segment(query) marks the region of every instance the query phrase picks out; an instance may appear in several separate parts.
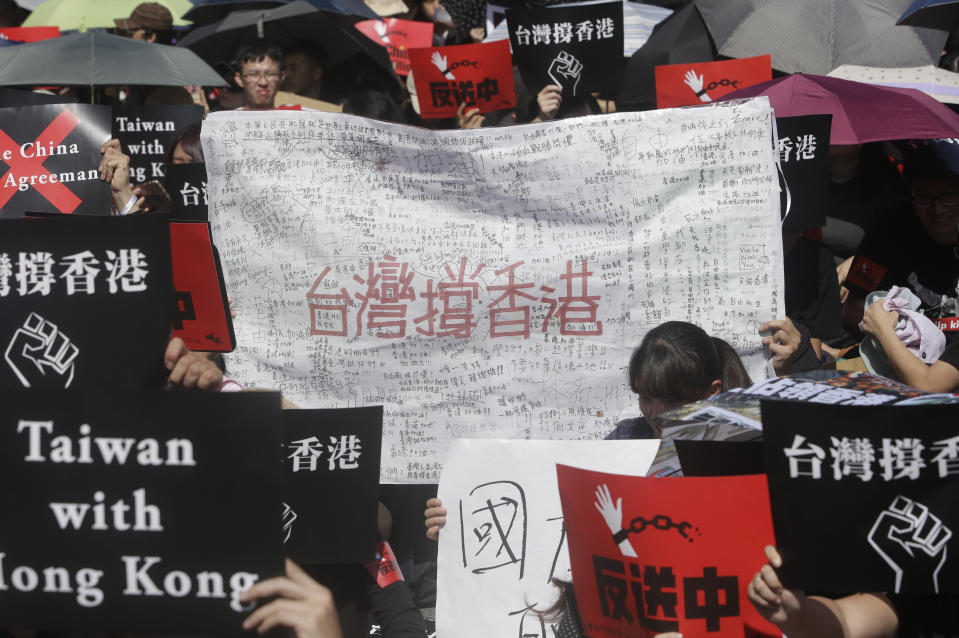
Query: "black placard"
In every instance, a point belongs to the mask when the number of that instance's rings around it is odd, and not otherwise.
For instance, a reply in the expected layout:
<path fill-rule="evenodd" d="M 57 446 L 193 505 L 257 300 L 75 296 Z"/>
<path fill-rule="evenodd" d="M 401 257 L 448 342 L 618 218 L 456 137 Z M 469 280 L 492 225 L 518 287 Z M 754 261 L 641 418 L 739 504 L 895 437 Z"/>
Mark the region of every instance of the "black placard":
<path fill-rule="evenodd" d="M 931 405 L 859 407 L 764 401 L 761 406 L 764 429 L 764 450 L 776 539 L 784 563 L 779 573 L 786 587 L 825 592 L 959 593 L 959 558 L 956 547 L 959 522 L 959 441 L 955 427 L 959 419 L 959 405 Z"/>
<path fill-rule="evenodd" d="M 110 213 L 110 187 L 100 179 L 101 146 L 110 138 L 110 108 L 105 106 L 78 104 L 49 104 L 0 109 L 0 163 L 4 168 L 0 178 L 0 218 L 21 217 L 25 211 L 31 211 L 106 215 Z"/>
<path fill-rule="evenodd" d="M 208 221 L 207 176 L 205 163 L 188 163 L 186 164 L 169 164 L 165 166 L 165 184 L 173 205 L 170 217 L 176 220 L 195 221 Z"/>
<path fill-rule="evenodd" d="M 825 225 L 829 177 L 829 159 L 828 155 L 832 115 L 826 114 L 776 118 L 778 136 L 776 150 L 780 162 L 781 210 L 784 230 L 798 230 Z"/>
<path fill-rule="evenodd" d="M 701 441 L 677 439 L 674 443 L 681 467 L 684 476 L 732 476 L 764 473 L 762 446 L 760 442 Z"/>
<path fill-rule="evenodd" d="M 526 87 L 534 94 L 548 84 L 563 86 L 563 98 L 584 97 L 591 91 L 619 86 L 624 61 L 623 52 L 623 16 L 622 3 L 610 2 L 579 6 L 560 6 L 534 9 L 512 8 L 506 11 L 513 61 L 519 69 Z"/>
<path fill-rule="evenodd" d="M 124 390 L 163 386 L 167 372 L 162 362 L 170 332 L 174 306 L 168 221 L 165 215 L 147 214 L 122 217 L 76 217 L 59 215 L 53 218 L 4 220 L 0 222 L 0 388 L 88 389 L 108 387 Z"/>
<path fill-rule="evenodd" d="M 3 408 L 0 426 L 0 478 L 5 486 L 28 485 L 30 489 L 4 489 L 0 497 L 5 523 L 0 529 L 0 617 L 7 626 L 66 631 L 105 631 L 121 633 L 237 634 L 248 611 L 235 598 L 257 578 L 267 578 L 282 574 L 282 544 L 276 525 L 279 515 L 279 469 L 270 451 L 279 445 L 279 394 L 271 393 L 0 391 Z"/>
<path fill-rule="evenodd" d="M 77 103 L 77 98 L 65 96 L 47 94 L 30 91 L 0 87 L 0 107 L 11 107 L 35 105 Z"/>
<path fill-rule="evenodd" d="M 382 406 L 344 409 L 283 410 L 284 522 L 284 537 L 287 554 L 295 561 L 305 564 L 336 564 L 369 562 L 374 559 L 376 549 L 380 459 L 383 413 Z"/>
<path fill-rule="evenodd" d="M 203 110 L 202 106 L 186 105 L 152 105 L 148 106 L 130 106 L 114 107 L 112 125 L 113 136 L 120 140 L 122 151 L 130 157 L 131 183 L 135 184 L 157 179 L 162 181 L 164 177 L 164 164 L 166 155 L 178 132 L 190 124 L 201 122 L 203 117 Z"/>

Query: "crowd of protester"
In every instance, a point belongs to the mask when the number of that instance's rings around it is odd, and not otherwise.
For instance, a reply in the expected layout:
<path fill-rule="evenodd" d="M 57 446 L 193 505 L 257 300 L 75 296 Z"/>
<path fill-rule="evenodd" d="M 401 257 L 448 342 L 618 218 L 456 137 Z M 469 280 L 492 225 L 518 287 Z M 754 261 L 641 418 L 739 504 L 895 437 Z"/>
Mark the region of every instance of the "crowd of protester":
<path fill-rule="evenodd" d="M 931 359 L 921 357 L 909 334 L 940 330 L 936 320 L 958 314 L 959 245 L 959 175 L 928 146 L 905 151 L 886 142 L 862 145 L 830 147 L 829 219 L 826 227 L 784 233 L 786 311 L 783 317 L 771 317 L 759 328 L 769 352 L 769 373 L 782 375 L 834 367 L 838 361 L 857 361 L 858 343 L 872 343 L 870 360 L 883 359 L 888 376 L 927 392 L 959 392 L 959 340 L 945 332 L 942 347 Z M 575 99 L 564 96 L 561 86 L 526 87 L 516 73 L 517 107 L 484 115 L 471 105 L 461 103 L 456 119 L 422 120 L 405 85 L 358 62 L 345 61 L 331 67 L 322 42 L 253 40 L 240 47 L 223 76 L 231 85 L 225 89 L 127 86 L 98 91 L 99 102 L 121 104 L 199 104 L 209 111 L 328 107 L 353 115 L 428 128 L 469 128 L 518 125 L 616 111 L 615 90 Z M 264 633 L 279 625 L 290 628 L 300 638 L 322 638 L 367 635 L 371 621 L 390 637 L 423 636 L 427 626 L 419 610 L 435 606 L 435 572 L 421 567 L 430 564 L 447 512 L 439 499 L 428 500 L 424 543 L 420 505 L 436 488 L 384 486 L 382 499 L 394 508 L 393 534 L 407 578 L 385 596 L 363 570 L 307 570 L 288 562 L 287 576 L 258 583 L 245 598 L 271 600 L 249 616 L 244 627 Z M 642 417 L 621 421 L 606 439 L 660 438 L 663 426 L 657 418 L 666 411 L 752 382 L 731 346 L 689 322 L 668 322 L 650 331 L 625 365 L 629 386 L 637 395 Z M 757 575 L 748 588 L 751 603 L 789 636 L 846 636 L 852 638 L 893 637 L 903 622 L 895 605 L 882 593 L 859 594 L 832 601 L 785 588 L 775 573 L 782 561 L 774 547 L 757 548 Z M 208 391 L 228 390 L 220 361 L 186 349 L 182 341 L 173 338 L 164 356 L 171 386 Z M 130 159 L 114 139 L 102 146 L 101 179 L 110 184 L 115 212 L 126 214 L 154 208 L 129 176 Z M 463 44 L 484 40 L 483 28 L 459 28 L 438 0 L 406 0 L 390 4 L 393 17 L 434 23 L 434 44 Z M 146 42 L 173 43 L 187 34 L 173 29 L 173 16 L 161 4 L 143 3 L 129 16 L 118 16 L 115 33 Z M 167 153 L 169 163 L 203 162 L 199 124 L 182 129 Z M 568 591 L 560 608 L 562 635 L 583 635 L 575 615 L 575 600 Z M 15 26 L 27 15 L 8 0 L 0 4 L 0 26 Z M 880 267 L 882 275 L 868 288 L 853 274 L 864 265 Z M 892 301 L 907 288 L 920 303 L 910 316 Z M 942 65 L 954 72 L 957 54 L 948 43 Z M 305 99 L 289 105 L 277 98 L 281 91 Z M 87 87 L 63 89 L 85 99 Z"/>

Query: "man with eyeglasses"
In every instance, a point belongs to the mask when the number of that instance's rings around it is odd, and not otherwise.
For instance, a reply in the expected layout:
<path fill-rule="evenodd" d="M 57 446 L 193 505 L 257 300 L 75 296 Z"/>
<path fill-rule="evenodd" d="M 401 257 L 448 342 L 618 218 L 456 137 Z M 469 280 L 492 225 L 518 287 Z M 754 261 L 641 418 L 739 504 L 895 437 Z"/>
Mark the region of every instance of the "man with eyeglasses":
<path fill-rule="evenodd" d="M 236 84 L 244 90 L 245 104 L 238 110 L 267 110 L 275 108 L 275 99 L 280 84 L 285 78 L 283 67 L 283 54 L 279 48 L 265 40 L 258 40 L 250 44 L 243 46 L 238 52 L 234 62 Z"/>
<path fill-rule="evenodd" d="M 864 314 L 864 298 L 874 290 L 888 290 L 894 285 L 911 289 L 922 302 L 920 310 L 934 319 L 943 315 L 952 315 L 950 298 L 956 298 L 959 273 L 959 176 L 951 144 L 929 141 L 906 150 L 903 157 L 904 171 L 911 189 L 911 210 L 880 218 L 867 232 L 859 246 L 844 282 L 844 287 L 848 290 L 844 311 L 844 327 L 855 335 L 857 324 L 866 315 L 862 330 L 880 340 L 889 336 L 887 328 L 895 326 L 899 315 L 877 307 Z M 930 367 L 917 359 L 916 373 L 903 375 L 902 366 L 894 366 L 900 379 L 918 387 L 917 383 Z M 956 352 L 957 332 L 949 332 L 950 320 L 942 320 L 939 326 L 945 326 L 949 356 Z M 951 375 L 934 385 L 919 383 L 937 391 L 957 386 Z"/>

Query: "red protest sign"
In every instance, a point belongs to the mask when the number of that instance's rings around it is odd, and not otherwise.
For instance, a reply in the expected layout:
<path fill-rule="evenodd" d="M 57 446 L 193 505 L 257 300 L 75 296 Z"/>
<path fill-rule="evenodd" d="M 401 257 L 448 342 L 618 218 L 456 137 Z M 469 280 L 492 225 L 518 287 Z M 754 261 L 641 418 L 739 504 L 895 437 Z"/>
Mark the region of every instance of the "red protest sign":
<path fill-rule="evenodd" d="M 855 286 L 867 293 L 878 289 L 887 269 L 874 261 L 863 255 L 857 255 L 850 267 L 845 280 L 843 284 L 847 286 Z"/>
<path fill-rule="evenodd" d="M 460 103 L 478 107 L 482 113 L 515 106 L 515 92 L 513 80 L 512 61 L 507 40 L 487 43 L 413 49 L 409 53 L 421 118 L 438 118 L 455 117 Z"/>
<path fill-rule="evenodd" d="M 731 92 L 772 79 L 771 70 L 771 59 L 769 54 L 757 57 L 719 61 L 655 66 L 655 83 L 658 108 L 668 108 L 710 102 Z"/>
<path fill-rule="evenodd" d="M 777 628 L 760 617 L 747 598 L 746 587 L 765 561 L 763 547 L 774 542 L 766 476 L 655 478 L 629 477 L 556 466 L 577 603 L 584 633 L 592 638 L 646 637 L 665 632 L 680 632 L 684 635 L 741 638 L 745 635 L 781 635 Z"/>
<path fill-rule="evenodd" d="M 53 26 L 35 26 L 33 27 L 9 27 L 0 29 L 0 39 L 18 43 L 23 43 L 32 42 L 59 37 L 60 33 L 59 27 Z"/>
<path fill-rule="evenodd" d="M 410 71 L 409 50 L 415 48 L 430 47 L 433 41 L 433 24 L 429 22 L 423 22 L 393 18 L 388 18 L 381 20 L 367 20 L 359 22 L 354 25 L 359 31 L 385 48 L 389 55 L 397 74 L 403 76 L 408 75 Z"/>
<path fill-rule="evenodd" d="M 192 350 L 229 352 L 235 348 L 235 337 L 219 261 L 213 248 L 208 222 L 170 222 L 170 241 L 172 260 L 172 271 L 177 307 L 174 317 L 173 336 L 180 337 Z"/>

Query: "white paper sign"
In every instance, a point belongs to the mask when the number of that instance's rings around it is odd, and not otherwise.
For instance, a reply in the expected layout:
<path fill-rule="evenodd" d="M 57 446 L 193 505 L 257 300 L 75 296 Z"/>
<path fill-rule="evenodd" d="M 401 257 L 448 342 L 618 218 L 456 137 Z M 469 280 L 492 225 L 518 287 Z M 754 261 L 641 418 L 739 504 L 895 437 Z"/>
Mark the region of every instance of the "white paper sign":
<path fill-rule="evenodd" d="M 544 610 L 555 604 L 560 590 L 549 582 L 554 577 L 568 582 L 572 580 L 555 467 L 559 463 L 590 470 L 645 477 L 659 446 L 659 440 L 571 441 L 476 440 L 461 439 L 453 442 L 443 473 L 438 493 L 449 513 L 439 539 L 436 622 L 438 638 L 488 638 L 492 636 L 527 636 L 542 638 L 555 636 L 549 625 L 529 609 Z"/>
<path fill-rule="evenodd" d="M 547 124 L 463 131 L 431 131 L 338 114 L 294 111 L 214 113 L 204 122 L 202 139 L 207 162 L 213 233 L 236 312 L 237 351 L 228 357 L 229 372 L 243 384 L 279 390 L 301 407 L 385 406 L 382 478 L 385 482 L 436 482 L 450 441 L 458 437 L 596 439 L 608 433 L 619 419 L 638 414 L 636 397 L 626 385 L 626 364 L 648 329 L 669 320 L 689 320 L 733 344 L 756 379 L 764 377 L 758 325 L 782 315 L 783 283 L 778 190 L 768 101 L 763 98 L 740 104 L 577 118 Z"/>

